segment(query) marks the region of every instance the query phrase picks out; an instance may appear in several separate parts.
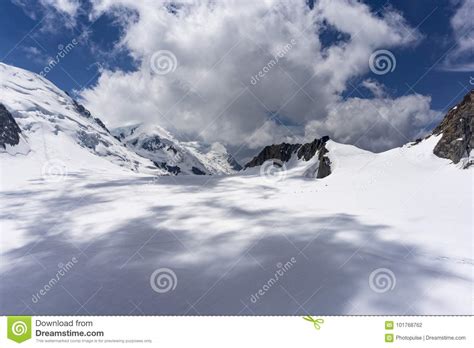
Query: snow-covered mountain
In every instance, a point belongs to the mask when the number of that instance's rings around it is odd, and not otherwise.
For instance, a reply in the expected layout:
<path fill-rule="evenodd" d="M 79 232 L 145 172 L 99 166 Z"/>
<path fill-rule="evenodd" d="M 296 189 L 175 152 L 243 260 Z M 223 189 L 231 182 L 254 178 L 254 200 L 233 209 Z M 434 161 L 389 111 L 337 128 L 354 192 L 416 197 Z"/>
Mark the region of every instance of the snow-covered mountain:
<path fill-rule="evenodd" d="M 159 126 L 149 127 L 142 126 L 124 127 L 112 134 L 100 119 L 95 117 L 83 106 L 49 81 L 34 73 L 25 70 L 0 63 L 0 151 L 10 155 L 3 156 L 2 161 L 14 160 L 15 165 L 45 172 L 87 170 L 115 171 L 122 169 L 146 174 L 161 175 L 194 174 L 200 175 L 215 174 L 232 174 L 241 168 L 220 144 L 206 145 L 195 142 L 179 142 L 168 132 Z"/>
<path fill-rule="evenodd" d="M 197 142 L 184 142 L 177 139 L 169 132 L 161 127 L 156 125 L 134 125 L 115 129 L 111 132 L 130 149 L 140 155 L 151 160 L 156 166 L 176 175 L 179 174 L 189 174 L 202 175 L 215 174 L 219 175 L 226 174 L 231 174 L 241 169 L 240 166 L 227 151 L 224 146 L 218 143 L 208 145 Z"/>
<path fill-rule="evenodd" d="M 0 63 L 0 103 L 2 107 L 2 120 L 10 119 L 3 131 L 13 135 L 18 128 L 18 141 L 4 143 L 1 150 L 15 156 L 16 166 L 22 159 L 25 165 L 33 170 L 49 171 L 51 167 L 72 170 L 90 169 L 105 170 L 118 170 L 121 166 L 124 170 L 160 175 L 168 174 L 165 170 L 158 168 L 150 161 L 136 154 L 128 149 L 110 133 L 100 119 L 94 117 L 81 105 L 49 81 L 38 75 L 19 68 Z M 2 161 L 8 160 L 8 156 L 3 156 Z"/>
<path fill-rule="evenodd" d="M 49 81 L 34 73 L 0 63 L 0 151 L 9 154 L 4 160 L 15 160 L 16 166 L 21 159 L 27 157 L 23 164 L 25 169 L 31 166 L 43 172 L 60 167 L 70 170 L 89 170 L 94 169 L 103 171 L 116 170 L 120 167 L 124 170 L 153 175 L 220 175 L 233 174 L 243 169 L 220 143 L 208 144 L 180 140 L 158 125 L 138 125 L 123 127 L 109 131 L 102 121 Z M 324 178 L 332 173 L 331 155 L 326 145 L 330 138 L 324 137 L 305 144 L 280 144 L 267 146 L 245 166 L 246 174 L 256 172 L 263 164 L 290 169 L 302 165 L 306 169 L 301 173 L 306 177 Z M 413 146 L 425 141 L 430 137 L 440 137 L 432 151 L 439 157 L 449 159 L 462 167 L 469 166 L 472 161 L 474 118 L 473 94 L 471 90 L 457 106 L 450 110 L 439 126 L 426 138 L 409 145 Z"/>
<path fill-rule="evenodd" d="M 211 174 L 232 174 L 242 170 L 241 166 L 222 144 L 217 142 L 210 144 L 206 144 L 195 141 L 188 141 L 181 144 L 191 153 L 203 163 L 207 171 Z"/>
<path fill-rule="evenodd" d="M 385 153 L 390 153 L 395 150 L 403 151 L 408 161 L 416 161 L 412 154 L 416 153 L 417 157 L 428 157 L 434 155 L 438 157 L 451 160 L 453 164 L 461 168 L 466 168 L 472 165 L 474 161 L 472 150 L 474 146 L 474 90 L 468 93 L 461 102 L 450 110 L 439 125 L 426 137 L 407 144 L 399 149 L 391 150 L 381 154 L 370 154 L 376 157 L 383 158 Z M 245 170 L 251 173 L 255 173 L 259 170 L 262 174 L 270 170 L 287 170 L 298 168 L 297 172 L 306 177 L 324 178 L 332 173 L 332 155 L 326 144 L 338 144 L 325 137 L 303 144 L 293 144 L 283 143 L 266 146 L 263 150 L 244 166 Z M 424 154 L 419 152 L 418 148 L 423 148 Z M 370 153 L 369 151 L 359 151 Z"/>

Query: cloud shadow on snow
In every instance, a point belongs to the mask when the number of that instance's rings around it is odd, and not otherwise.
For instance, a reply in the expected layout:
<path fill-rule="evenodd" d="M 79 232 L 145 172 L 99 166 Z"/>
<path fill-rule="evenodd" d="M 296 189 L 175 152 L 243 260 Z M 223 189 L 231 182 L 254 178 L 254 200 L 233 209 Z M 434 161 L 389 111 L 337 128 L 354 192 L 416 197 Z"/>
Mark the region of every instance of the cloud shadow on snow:
<path fill-rule="evenodd" d="M 363 224 L 358 217 L 350 214 L 314 215 L 295 218 L 278 209 L 255 210 L 250 203 L 238 205 L 222 197 L 211 200 L 203 198 L 185 207 L 168 203 L 162 197 L 136 217 L 100 235 L 79 240 L 71 238 L 71 229 L 75 229 L 74 217 L 78 210 L 86 208 L 96 213 L 106 209 L 103 205 L 111 200 L 108 192 L 147 184 L 146 179 L 134 178 L 86 184 L 79 200 L 76 189 L 71 188 L 54 195 L 37 183 L 38 189 L 1 193 L 3 219 L 25 219 L 17 200 L 41 202 L 40 211 L 31 211 L 32 218 L 22 222 L 26 242 L 20 247 L 6 251 L 2 256 L 3 263 L 0 286 L 0 311 L 5 314 L 93 314 L 162 314 L 191 315 L 280 314 L 456 314 L 452 313 L 421 313 L 416 302 L 425 295 L 428 286 L 439 278 L 466 281 L 453 274 L 426 264 L 418 255 L 424 252 L 413 246 L 396 241 L 385 241 L 380 237 L 389 226 Z M 155 293 L 150 286 L 150 276 L 154 270 L 162 267 L 170 268 L 176 273 L 178 281 L 175 290 L 162 294 Z M 382 267 L 389 268 L 396 275 L 396 287 L 391 291 L 380 294 L 370 291 L 369 276 L 372 271 Z M 59 263 L 66 263 L 74 256 L 80 261 L 36 304 L 30 300 L 57 272 Z M 288 262 L 293 256 L 297 262 L 257 302 L 252 302 L 250 298 L 274 276 L 278 263 Z M 221 219 L 224 213 L 229 224 L 219 233 L 195 218 L 203 210 L 208 212 L 207 218 Z M 220 190 L 233 190 L 237 184 L 214 178 L 209 183 L 209 188 Z M 185 180 L 175 187 L 176 193 L 201 189 L 194 180 Z M 378 313 L 366 313 L 364 307 L 368 302 Z M 346 238 L 347 231 L 356 232 L 357 240 Z M 174 178 L 162 179 L 157 182 L 172 185 Z M 94 226 L 84 226 L 84 233 L 88 232 Z M 182 228 L 188 221 L 192 227 Z M 172 225 L 178 218 L 180 225 Z M 238 228 L 231 224 L 238 221 Z"/>

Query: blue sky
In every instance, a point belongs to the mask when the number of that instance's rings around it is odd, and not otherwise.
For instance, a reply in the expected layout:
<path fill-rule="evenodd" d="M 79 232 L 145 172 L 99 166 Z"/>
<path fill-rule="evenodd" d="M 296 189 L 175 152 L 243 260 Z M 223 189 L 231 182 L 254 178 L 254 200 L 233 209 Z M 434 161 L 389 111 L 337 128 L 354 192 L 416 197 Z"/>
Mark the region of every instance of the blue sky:
<path fill-rule="evenodd" d="M 93 49 L 93 45 L 101 46 L 104 51 L 111 49 L 119 38 L 120 32 L 119 28 L 110 17 L 104 16 L 92 22 L 88 18 L 86 14 L 80 15 L 75 26 L 70 26 L 70 20 L 67 15 L 58 14 L 55 18 L 55 27 L 53 31 L 42 26 L 46 20 L 42 7 L 32 3 L 28 8 L 36 12 L 34 18 L 25 12 L 25 8 L 9 0 L 1 0 L 0 9 L 1 30 L 0 41 L 0 54 L 2 58 L 2 62 L 24 68 L 40 74 L 46 64 L 44 60 L 48 57 L 54 57 L 59 51 L 58 46 L 67 44 L 73 39 L 81 36 L 86 28 L 90 28 L 90 36 L 86 42 L 82 42 L 75 48 L 74 52 L 61 61 L 60 66 L 47 74 L 47 78 L 52 81 L 59 87 L 69 92 L 76 90 L 95 83 L 98 77 L 98 64 L 108 65 L 122 69 L 133 69 L 132 60 L 125 54 L 118 56 L 104 57 Z M 36 51 L 31 53 L 31 47 Z"/>
<path fill-rule="evenodd" d="M 60 0 L 29 1 L 25 0 L 0 0 L 0 56 L 2 62 L 40 73 L 48 63 L 48 57 L 55 57 L 60 49 L 75 39 L 79 43 L 45 76 L 66 91 L 80 95 L 84 89 L 93 90 L 101 74 L 101 68 L 111 72 L 131 72 L 141 70 L 144 56 L 140 57 L 140 48 L 131 43 L 123 45 L 118 50 L 117 45 L 130 28 L 123 24 L 134 15 L 140 16 L 140 11 L 131 7 L 129 11 L 106 10 L 93 12 L 92 6 L 88 1 L 70 0 L 77 8 L 61 10 Z M 396 58 L 396 68 L 393 73 L 378 75 L 369 71 L 359 74 L 353 74 L 346 79 L 343 91 L 337 93 L 343 98 L 371 98 L 373 93 L 361 86 L 366 79 L 383 84 L 384 93 L 394 99 L 409 95 L 418 94 L 431 97 L 431 110 L 445 112 L 472 88 L 473 72 L 469 70 L 472 66 L 465 60 L 473 57 L 471 49 L 458 63 L 448 62 L 448 57 L 459 48 L 451 19 L 465 2 L 449 0 L 441 1 L 422 0 L 380 1 L 365 1 L 375 18 L 388 9 L 394 13 L 401 13 L 409 29 L 402 29 L 402 35 L 410 36 L 413 29 L 416 43 L 391 45 L 390 50 Z M 323 46 L 330 46 L 339 40 L 346 40 L 338 28 L 330 27 L 319 36 Z M 177 126 L 184 132 L 197 134 L 196 130 L 189 130 L 184 126 Z M 88 93 L 85 99 L 94 110 L 94 102 Z M 472 28 L 468 23 L 466 38 L 473 37 Z M 299 120 L 288 121 L 287 125 L 304 123 Z M 244 51 L 255 48 L 242 46 L 237 49 Z M 281 113 L 282 120 L 292 115 Z M 212 48 L 213 42 L 209 40 L 208 45 Z M 180 62 L 187 60 L 178 56 Z M 306 35 L 317 35 L 309 31 Z M 166 2 L 169 10 L 171 2 Z M 157 7 L 163 6 L 157 1 Z"/>

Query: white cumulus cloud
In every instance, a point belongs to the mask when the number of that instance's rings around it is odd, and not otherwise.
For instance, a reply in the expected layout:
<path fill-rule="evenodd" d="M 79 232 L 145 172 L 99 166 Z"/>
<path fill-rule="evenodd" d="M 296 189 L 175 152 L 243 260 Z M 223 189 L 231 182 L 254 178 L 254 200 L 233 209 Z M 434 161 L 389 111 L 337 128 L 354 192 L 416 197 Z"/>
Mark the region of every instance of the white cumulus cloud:
<path fill-rule="evenodd" d="M 370 73 L 368 63 L 370 55 L 377 49 L 397 49 L 416 44 L 421 38 L 421 34 L 407 23 L 402 14 L 391 8 L 385 8 L 377 13 L 364 3 L 348 0 L 319 0 L 312 11 L 304 0 L 294 1 L 262 0 L 258 1 L 242 0 L 215 1 L 211 0 L 175 1 L 98 0 L 93 2 L 92 19 L 104 14 L 114 16 L 124 31 L 117 48 L 127 51 L 136 63 L 136 71 L 104 70 L 96 85 L 84 91 L 81 96 L 88 109 L 101 116 L 111 127 L 138 122 L 156 123 L 176 131 L 189 141 L 201 138 L 210 142 L 219 141 L 232 146 L 244 145 L 255 148 L 269 143 L 290 139 L 298 139 L 304 135 L 302 129 L 318 125 L 318 135 L 326 131 L 338 141 L 355 141 L 355 136 L 349 136 L 351 127 L 357 130 L 360 124 L 374 115 L 366 115 L 361 108 L 367 101 L 353 99 L 343 102 L 340 96 L 349 89 L 351 79 Z M 392 111 L 392 125 L 409 138 L 434 115 L 429 106 L 429 98 L 415 95 L 393 100 L 377 93 L 371 105 Z M 369 135 L 373 138 L 358 144 L 375 149 L 383 149 L 406 142 L 397 132 L 392 133 L 380 126 Z M 340 39 L 327 44 L 320 38 L 329 31 L 337 32 Z M 348 115 L 353 107 L 352 117 L 337 116 L 334 107 L 342 106 Z M 171 57 L 160 59 L 158 52 L 172 53 Z M 372 91 L 382 91 L 380 86 L 371 83 Z M 411 112 L 403 108 L 409 103 Z M 396 115 L 400 108 L 404 112 Z"/>

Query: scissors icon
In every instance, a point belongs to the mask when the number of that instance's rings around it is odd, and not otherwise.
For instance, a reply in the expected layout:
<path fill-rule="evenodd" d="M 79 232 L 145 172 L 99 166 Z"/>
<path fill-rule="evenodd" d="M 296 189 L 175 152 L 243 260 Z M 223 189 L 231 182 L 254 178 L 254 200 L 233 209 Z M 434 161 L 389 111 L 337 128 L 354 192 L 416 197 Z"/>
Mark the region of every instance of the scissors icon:
<path fill-rule="evenodd" d="M 315 329 L 319 330 L 321 327 L 321 325 L 319 325 L 324 323 L 324 319 L 318 318 L 319 319 L 315 319 L 308 315 L 308 316 L 303 317 L 303 319 L 309 321 L 313 323 Z"/>

